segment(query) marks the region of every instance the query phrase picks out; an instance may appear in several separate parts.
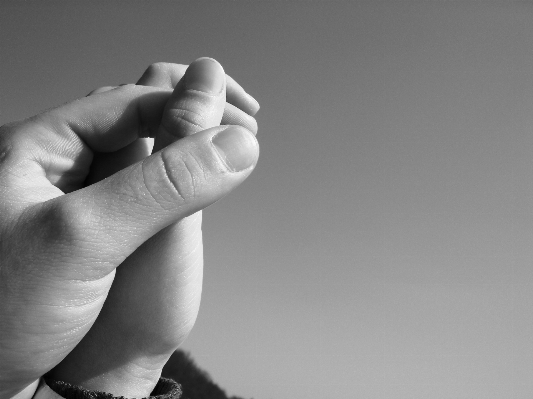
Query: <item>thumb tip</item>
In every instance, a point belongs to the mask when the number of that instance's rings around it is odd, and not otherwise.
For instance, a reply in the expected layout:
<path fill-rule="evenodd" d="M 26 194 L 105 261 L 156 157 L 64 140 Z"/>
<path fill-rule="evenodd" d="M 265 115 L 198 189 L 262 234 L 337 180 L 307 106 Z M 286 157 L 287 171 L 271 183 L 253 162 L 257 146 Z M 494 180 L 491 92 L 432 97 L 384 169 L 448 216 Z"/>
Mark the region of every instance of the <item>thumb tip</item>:
<path fill-rule="evenodd" d="M 217 65 L 223 70 L 223 68 L 221 64 L 215 59 L 210 57 L 200 57 L 195 60 L 190 65 L 201 62 L 209 62 L 213 63 Z"/>
<path fill-rule="evenodd" d="M 214 95 L 220 94 L 224 90 L 226 81 L 224 69 L 218 61 L 208 57 L 198 58 L 192 63 L 188 67 L 184 77 L 184 81 L 186 89 L 194 90 Z"/>

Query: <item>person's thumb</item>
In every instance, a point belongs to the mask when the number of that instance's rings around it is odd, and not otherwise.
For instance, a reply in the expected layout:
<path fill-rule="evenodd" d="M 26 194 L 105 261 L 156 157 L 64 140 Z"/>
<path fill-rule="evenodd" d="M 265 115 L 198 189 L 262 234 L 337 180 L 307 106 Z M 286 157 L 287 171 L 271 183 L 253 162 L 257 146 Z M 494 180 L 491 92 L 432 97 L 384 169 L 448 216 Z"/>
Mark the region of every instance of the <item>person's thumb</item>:
<path fill-rule="evenodd" d="M 175 141 L 179 139 L 220 124 L 223 115 L 226 102 L 226 75 L 221 65 L 212 58 L 200 58 L 189 65 L 183 77 L 176 86 L 171 96 L 168 100 L 163 114 L 160 126 L 156 135 L 153 152 L 158 151 Z"/>
<path fill-rule="evenodd" d="M 256 165 L 259 153 L 258 141 L 250 131 L 238 126 L 218 126 L 182 139 L 137 163 L 93 185 L 43 203 L 35 214 L 45 218 L 40 225 L 45 225 L 54 239 L 54 255 L 63 250 L 59 257 L 55 255 L 54 272 L 63 274 L 60 270 L 76 278 L 91 279 L 100 278 L 109 273 L 146 240 L 167 226 L 206 207 L 224 196 L 246 179 Z"/>

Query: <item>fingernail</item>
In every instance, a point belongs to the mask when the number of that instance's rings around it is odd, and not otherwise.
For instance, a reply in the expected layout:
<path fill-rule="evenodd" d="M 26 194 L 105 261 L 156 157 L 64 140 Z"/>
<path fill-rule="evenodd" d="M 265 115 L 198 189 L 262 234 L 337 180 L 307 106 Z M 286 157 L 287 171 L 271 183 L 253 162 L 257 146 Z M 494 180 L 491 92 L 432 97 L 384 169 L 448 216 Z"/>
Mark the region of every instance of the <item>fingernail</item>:
<path fill-rule="evenodd" d="M 214 95 L 218 94 L 223 90 L 225 82 L 225 74 L 221 65 L 216 61 L 210 58 L 200 58 L 190 64 L 185 74 L 184 79 L 185 87 L 188 89 L 199 91 Z"/>
<path fill-rule="evenodd" d="M 231 126 L 218 133 L 212 138 L 212 142 L 217 151 L 229 169 L 234 172 L 238 172 L 246 169 L 253 165 L 257 157 L 257 142 L 254 136 L 244 128 L 235 126 Z"/>

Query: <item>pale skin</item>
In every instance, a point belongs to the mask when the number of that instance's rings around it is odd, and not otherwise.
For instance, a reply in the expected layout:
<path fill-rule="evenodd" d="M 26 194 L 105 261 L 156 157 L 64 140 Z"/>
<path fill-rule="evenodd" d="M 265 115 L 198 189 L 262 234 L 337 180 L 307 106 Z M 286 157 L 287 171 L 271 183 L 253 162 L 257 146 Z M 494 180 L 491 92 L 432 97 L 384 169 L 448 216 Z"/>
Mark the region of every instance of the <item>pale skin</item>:
<path fill-rule="evenodd" d="M 51 370 L 51 377 L 92 389 L 128 397 L 147 397 L 154 387 L 169 356 L 182 343 L 193 327 L 200 304 L 203 265 L 200 210 L 226 195 L 248 177 L 256 165 L 259 149 L 256 139 L 257 125 L 253 116 L 260 107 L 213 59 L 199 59 L 189 67 L 173 64 L 153 64 L 135 85 L 99 88 L 88 96 L 20 122 L 3 126 L 0 132 L 0 331 L 0 397 L 31 398 L 37 379 Z M 152 156 L 149 141 L 143 137 L 155 138 Z"/>

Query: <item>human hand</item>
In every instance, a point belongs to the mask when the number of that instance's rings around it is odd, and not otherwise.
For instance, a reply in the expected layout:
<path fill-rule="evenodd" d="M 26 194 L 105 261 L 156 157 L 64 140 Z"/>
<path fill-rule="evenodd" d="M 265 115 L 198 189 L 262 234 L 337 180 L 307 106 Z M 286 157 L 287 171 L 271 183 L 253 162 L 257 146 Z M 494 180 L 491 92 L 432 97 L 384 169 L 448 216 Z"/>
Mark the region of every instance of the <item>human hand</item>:
<path fill-rule="evenodd" d="M 119 265 L 139 247 L 162 229 L 194 213 L 222 197 L 243 181 L 255 167 L 258 154 L 257 142 L 246 129 L 235 127 L 216 127 L 182 139 L 101 181 L 84 187 L 95 153 L 114 152 L 131 145 L 140 137 L 153 134 L 168 115 L 165 105 L 170 97 L 169 91 L 150 87 L 126 86 L 75 101 L 24 121 L 2 126 L 0 136 L 0 316 L 2 321 L 0 339 L 0 395 L 13 396 L 55 366 L 77 345 L 93 324 L 104 302 Z M 218 146 L 227 150 L 226 155 L 218 155 Z"/>
<path fill-rule="evenodd" d="M 89 332 L 75 349 L 50 373 L 50 377 L 93 390 L 108 392 L 117 396 L 140 397 L 148 396 L 159 379 L 161 371 L 169 357 L 183 341 L 192 329 L 199 309 L 202 286 L 203 262 L 201 220 L 201 211 L 167 227 L 142 245 L 122 263 L 100 315 Z M 184 81 L 195 82 L 211 80 L 218 87 L 210 94 L 189 90 L 183 82 L 176 84 L 181 78 L 186 67 L 169 64 L 157 64 L 149 68 L 137 84 L 164 87 L 176 86 L 173 96 L 167 103 L 167 110 L 155 139 L 154 152 L 179 139 L 220 124 L 225 122 L 240 125 L 255 133 L 257 129 L 256 120 L 238 107 L 254 114 L 258 108 L 254 100 L 249 98 L 241 87 L 228 77 L 227 97 L 224 88 L 224 72 L 221 66 L 213 60 L 200 59 L 193 63 L 185 76 Z M 104 163 L 105 169 L 99 168 L 98 175 L 93 171 L 91 181 L 105 178 L 110 172 L 110 162 L 118 156 L 114 155 Z M 131 159 L 135 156 L 125 157 L 121 155 L 119 159 Z M 224 105 L 226 96 L 230 102 Z M 119 164 L 118 169 L 128 165 Z M 126 147 L 122 152 L 132 150 Z"/>

